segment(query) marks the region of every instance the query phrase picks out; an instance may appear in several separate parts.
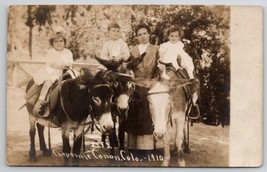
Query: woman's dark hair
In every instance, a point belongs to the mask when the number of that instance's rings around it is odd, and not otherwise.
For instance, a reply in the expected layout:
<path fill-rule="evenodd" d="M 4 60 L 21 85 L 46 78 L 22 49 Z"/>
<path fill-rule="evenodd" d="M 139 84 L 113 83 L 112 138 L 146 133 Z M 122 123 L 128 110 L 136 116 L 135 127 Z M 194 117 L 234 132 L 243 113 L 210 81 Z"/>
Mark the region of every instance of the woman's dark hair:
<path fill-rule="evenodd" d="M 146 29 L 149 34 L 151 33 L 151 30 L 149 26 L 144 23 L 140 23 L 142 24 L 138 24 L 135 28 L 135 33 L 137 36 L 137 32 L 141 29 L 143 28 Z"/>

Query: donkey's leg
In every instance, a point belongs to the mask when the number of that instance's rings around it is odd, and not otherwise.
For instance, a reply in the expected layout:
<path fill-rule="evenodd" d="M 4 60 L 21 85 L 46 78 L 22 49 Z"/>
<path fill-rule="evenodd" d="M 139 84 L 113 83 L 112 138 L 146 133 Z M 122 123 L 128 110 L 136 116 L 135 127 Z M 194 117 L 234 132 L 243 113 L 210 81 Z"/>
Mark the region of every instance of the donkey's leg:
<path fill-rule="evenodd" d="M 115 152 L 114 147 L 117 147 L 118 145 L 116 130 L 116 126 L 115 123 L 116 125 L 115 121 L 114 124 L 113 128 L 110 132 L 108 136 L 109 136 L 110 148 L 109 146 L 110 150 L 110 155 L 115 155 Z"/>
<path fill-rule="evenodd" d="M 35 142 L 35 135 L 36 131 L 35 126 L 36 121 L 34 117 L 31 115 L 29 115 L 30 128 L 29 132 L 30 138 L 30 152 L 29 150 L 30 161 L 32 162 L 36 161 L 36 157 Z"/>
<path fill-rule="evenodd" d="M 108 135 L 109 139 L 110 145 L 108 148 L 110 149 L 110 155 L 113 155 L 114 157 L 115 153 L 115 148 L 117 145 L 116 131 L 115 126 L 110 132 Z"/>
<path fill-rule="evenodd" d="M 83 127 L 78 127 L 78 128 L 74 130 L 74 135 L 73 150 L 74 157 L 73 160 L 73 166 L 78 166 L 80 165 L 80 161 L 79 158 L 82 142 Z"/>
<path fill-rule="evenodd" d="M 101 134 L 101 140 L 104 146 L 107 147 L 106 140 L 106 135 L 105 134 Z"/>
<path fill-rule="evenodd" d="M 175 136 L 175 141 L 178 153 L 178 165 L 183 167 L 184 165 L 185 167 L 185 160 L 184 153 L 182 149 L 182 147 L 184 136 L 184 130 L 183 132 L 184 126 L 184 121 L 185 117 L 184 119 L 185 112 L 179 112 L 175 121 L 176 127 L 175 125 L 177 132 Z"/>
<path fill-rule="evenodd" d="M 51 150 L 49 150 L 47 149 L 44 137 L 44 126 L 41 125 L 37 123 L 36 127 L 37 125 L 38 136 L 39 134 L 40 149 L 43 153 L 44 156 L 51 156 Z"/>
<path fill-rule="evenodd" d="M 70 154 L 71 146 L 70 148 L 69 137 L 69 132 L 70 128 L 68 124 L 63 124 L 61 127 L 62 136 L 63 146 L 63 153 L 68 155 Z M 64 165 L 67 166 L 68 166 L 69 162 L 69 158 L 65 156 L 64 157 Z"/>
<path fill-rule="evenodd" d="M 189 123 L 190 122 L 188 119 L 184 121 L 184 125 L 182 126 L 184 126 L 183 131 L 183 139 L 182 148 L 184 153 L 190 154 L 189 139 L 189 126 L 190 128 Z"/>
<path fill-rule="evenodd" d="M 125 148 L 124 142 L 125 138 L 125 132 L 124 134 L 125 130 L 125 119 L 120 117 L 119 120 L 119 131 L 118 136 L 119 138 L 120 150 L 124 150 Z"/>
<path fill-rule="evenodd" d="M 162 166 L 168 166 L 170 161 L 171 156 L 170 153 L 170 138 L 168 133 L 167 133 L 164 138 L 164 159 L 162 163 Z"/>

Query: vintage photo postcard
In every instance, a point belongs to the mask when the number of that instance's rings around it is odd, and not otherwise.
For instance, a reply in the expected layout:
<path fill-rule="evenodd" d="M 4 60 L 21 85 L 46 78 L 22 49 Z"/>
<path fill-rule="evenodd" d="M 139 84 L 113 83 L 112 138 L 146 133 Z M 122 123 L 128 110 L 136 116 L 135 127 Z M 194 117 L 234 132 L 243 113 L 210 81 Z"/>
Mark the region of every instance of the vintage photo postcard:
<path fill-rule="evenodd" d="M 93 167 L 241 167 L 258 167 L 262 165 L 263 119 L 262 94 L 263 48 L 263 9 L 258 6 L 217 6 L 195 5 L 11 5 L 8 12 L 7 97 L 7 123 L 6 161 L 9 166 L 70 166 Z"/>

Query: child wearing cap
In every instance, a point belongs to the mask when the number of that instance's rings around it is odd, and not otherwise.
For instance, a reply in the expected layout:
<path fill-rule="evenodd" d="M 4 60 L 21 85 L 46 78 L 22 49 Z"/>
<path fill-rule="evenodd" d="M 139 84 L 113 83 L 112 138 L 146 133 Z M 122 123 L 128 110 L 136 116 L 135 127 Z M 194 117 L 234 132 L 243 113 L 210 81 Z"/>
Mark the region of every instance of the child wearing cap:
<path fill-rule="evenodd" d="M 100 58 L 108 60 L 119 61 L 127 61 L 130 55 L 128 46 L 127 45 L 121 38 L 120 27 L 118 24 L 118 23 L 113 22 L 108 25 L 108 34 L 109 40 L 103 44 L 103 46 L 100 54 Z"/>
<path fill-rule="evenodd" d="M 63 28 L 59 27 L 56 27 L 49 41 L 52 48 L 48 50 L 46 57 L 46 66 L 37 72 L 33 77 L 35 84 L 39 85 L 43 84 L 41 92 L 39 98 L 39 100 L 35 106 L 38 108 L 37 113 L 42 116 L 44 116 L 45 110 L 46 105 L 48 104 L 48 100 L 46 100 L 46 95 L 49 89 L 54 82 L 59 79 L 60 76 L 62 76 L 63 70 L 67 68 L 72 66 L 73 60 L 73 55 L 71 51 L 69 49 L 65 48 L 66 44 L 66 38 L 63 32 Z"/>

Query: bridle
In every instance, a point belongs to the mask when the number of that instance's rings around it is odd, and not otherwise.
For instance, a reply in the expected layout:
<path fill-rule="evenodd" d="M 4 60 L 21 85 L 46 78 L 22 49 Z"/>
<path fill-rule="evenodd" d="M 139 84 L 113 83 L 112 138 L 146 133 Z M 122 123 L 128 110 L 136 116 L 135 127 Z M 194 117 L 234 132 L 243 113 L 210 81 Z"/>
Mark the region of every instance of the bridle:
<path fill-rule="evenodd" d="M 133 79 L 135 77 L 133 75 L 120 72 L 116 72 L 111 70 L 107 71 L 106 71 L 103 77 L 106 78 L 104 77 L 108 77 L 108 75 L 113 73 L 118 75 L 121 76 L 128 77 Z"/>
<path fill-rule="evenodd" d="M 168 94 L 173 92 L 173 89 L 169 89 L 169 90 L 162 91 L 158 91 L 150 92 L 146 94 L 148 96 L 158 94 L 163 94 L 168 93 Z M 167 104 L 170 105 L 170 109 L 168 115 L 168 119 L 167 124 L 170 122 L 171 127 L 173 127 L 172 116 L 172 108 L 170 104 L 171 103 Z"/>
<path fill-rule="evenodd" d="M 101 129 L 95 124 L 99 124 L 99 122 L 97 116 L 95 114 L 91 105 L 89 105 L 89 110 L 91 106 L 91 111 L 90 109 L 89 114 L 91 117 L 92 121 L 92 125 L 91 132 L 95 131 L 94 130 L 94 125 L 98 131 L 102 133 Z M 93 90 L 100 87 L 106 87 L 110 89 L 111 90 L 112 90 L 109 84 L 98 84 L 91 88 L 91 90 Z M 89 99 L 90 98 L 88 95 L 88 101 L 86 102 L 90 102 Z M 90 95 L 90 90 L 88 90 L 88 91 Z"/>
<path fill-rule="evenodd" d="M 108 77 L 111 73 L 111 75 L 114 74 L 120 77 L 124 77 L 132 79 L 135 77 L 133 75 L 120 72 L 117 72 L 110 70 L 108 71 L 104 74 L 104 77 Z M 119 116 L 123 116 L 123 113 L 121 112 L 117 103 L 118 103 L 116 99 L 115 101 L 111 103 L 115 106 L 116 106 L 116 109 L 119 114 Z M 132 94 L 133 92 L 130 88 L 128 91 L 128 88 L 125 94 L 129 96 L 129 98 Z M 128 115 L 129 106 L 127 106 L 127 108 L 125 112 L 126 116 L 125 115 L 126 119 Z M 129 103 L 130 99 L 130 97 L 128 101 Z M 113 117 L 114 117 L 117 115 L 115 114 Z"/>
<path fill-rule="evenodd" d="M 162 91 L 160 91 L 150 92 L 146 94 L 147 96 L 155 94 L 159 94 L 170 93 L 174 91 L 171 89 L 170 90 Z"/>
<path fill-rule="evenodd" d="M 83 123 L 77 124 L 74 123 L 71 119 L 64 106 L 63 99 L 62 95 L 61 97 L 60 95 L 60 102 L 62 109 L 64 113 L 67 118 L 68 122 L 72 125 L 76 127 L 89 125 L 92 124 L 91 130 L 93 133 L 94 129 L 94 125 L 97 129 L 97 130 L 101 132 L 100 128 L 95 124 L 98 123 L 99 123 L 96 116 L 93 111 L 92 105 L 89 105 L 88 108 L 88 115 L 86 119 L 85 119 Z M 109 85 L 107 84 L 99 84 L 95 86 L 90 90 L 92 90 L 99 87 L 107 87 L 111 89 Z M 89 121 L 87 121 L 89 115 L 90 117 L 91 115 L 91 120 Z M 91 102 L 89 101 L 90 97 L 88 95 L 87 100 L 87 102 Z M 88 89 L 88 93 L 90 92 Z M 60 92 L 61 94 L 61 91 Z"/>

